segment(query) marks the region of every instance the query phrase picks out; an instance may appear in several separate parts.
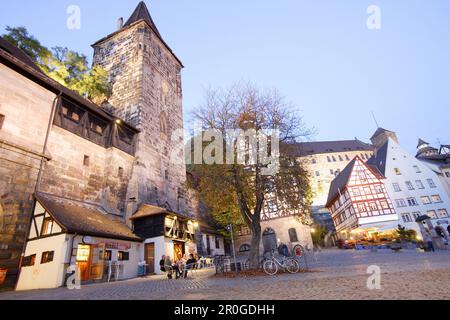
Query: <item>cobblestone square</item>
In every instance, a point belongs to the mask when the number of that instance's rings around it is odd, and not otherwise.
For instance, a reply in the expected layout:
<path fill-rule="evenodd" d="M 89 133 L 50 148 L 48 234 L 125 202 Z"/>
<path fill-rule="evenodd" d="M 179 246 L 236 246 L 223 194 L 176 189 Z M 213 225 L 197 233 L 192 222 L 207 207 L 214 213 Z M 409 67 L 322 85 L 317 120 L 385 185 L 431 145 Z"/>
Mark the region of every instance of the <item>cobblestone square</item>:
<path fill-rule="evenodd" d="M 102 299 L 125 300 L 242 300 L 284 300 L 289 299 L 302 300 L 321 299 L 344 300 L 369 299 L 450 299 L 450 251 L 443 251 L 432 253 L 420 253 L 413 251 L 407 251 L 396 253 L 386 250 L 380 252 L 327 250 L 307 257 L 311 272 L 293 275 L 261 276 L 262 277 L 232 279 L 216 277 L 213 270 L 200 271 L 185 280 L 168 280 L 160 275 L 111 283 L 85 285 L 79 290 L 70 290 L 63 288 L 22 292 L 9 292 L 0 294 L 0 300 L 31 299 L 56 300 L 98 300 Z M 366 273 L 369 266 L 378 266 L 381 271 L 381 290 L 369 290 L 366 283 L 370 275 Z"/>

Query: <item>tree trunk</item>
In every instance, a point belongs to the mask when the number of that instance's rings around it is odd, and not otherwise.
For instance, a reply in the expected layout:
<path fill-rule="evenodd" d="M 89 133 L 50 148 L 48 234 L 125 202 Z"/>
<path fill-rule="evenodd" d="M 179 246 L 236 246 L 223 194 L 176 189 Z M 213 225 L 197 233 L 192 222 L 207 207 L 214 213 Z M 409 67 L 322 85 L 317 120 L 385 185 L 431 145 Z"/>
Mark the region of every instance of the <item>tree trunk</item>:
<path fill-rule="evenodd" d="M 255 216 L 252 223 L 252 238 L 251 245 L 250 258 L 249 256 L 250 262 L 250 268 L 255 270 L 259 268 L 260 245 L 261 239 L 261 230 L 260 219 Z"/>

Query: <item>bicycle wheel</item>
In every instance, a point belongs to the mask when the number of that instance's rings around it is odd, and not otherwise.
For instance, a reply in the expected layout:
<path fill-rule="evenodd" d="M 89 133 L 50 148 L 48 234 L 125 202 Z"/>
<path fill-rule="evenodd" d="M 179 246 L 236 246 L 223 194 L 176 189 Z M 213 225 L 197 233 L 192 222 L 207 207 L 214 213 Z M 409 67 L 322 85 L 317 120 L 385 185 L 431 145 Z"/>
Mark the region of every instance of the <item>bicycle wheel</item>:
<path fill-rule="evenodd" d="M 273 275 L 277 274 L 278 270 L 278 267 L 274 260 L 268 260 L 264 262 L 263 267 L 265 273 L 269 275 Z"/>
<path fill-rule="evenodd" d="M 297 260 L 293 259 L 287 259 L 285 265 L 287 271 L 292 274 L 298 273 L 300 269 L 300 267 Z"/>

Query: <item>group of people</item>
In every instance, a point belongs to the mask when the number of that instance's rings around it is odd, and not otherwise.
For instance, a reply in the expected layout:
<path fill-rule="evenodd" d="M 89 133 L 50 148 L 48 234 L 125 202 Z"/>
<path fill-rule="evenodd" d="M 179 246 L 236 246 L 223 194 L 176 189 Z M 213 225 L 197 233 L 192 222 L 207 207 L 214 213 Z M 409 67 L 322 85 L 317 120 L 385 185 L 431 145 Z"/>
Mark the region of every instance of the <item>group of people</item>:
<path fill-rule="evenodd" d="M 196 268 L 197 260 L 193 254 L 189 254 L 188 259 L 185 254 L 180 260 L 173 262 L 170 256 L 163 255 L 160 261 L 160 270 L 167 273 L 168 279 L 172 279 L 174 274 L 175 274 L 176 279 L 183 278 L 187 278 L 188 271 Z"/>

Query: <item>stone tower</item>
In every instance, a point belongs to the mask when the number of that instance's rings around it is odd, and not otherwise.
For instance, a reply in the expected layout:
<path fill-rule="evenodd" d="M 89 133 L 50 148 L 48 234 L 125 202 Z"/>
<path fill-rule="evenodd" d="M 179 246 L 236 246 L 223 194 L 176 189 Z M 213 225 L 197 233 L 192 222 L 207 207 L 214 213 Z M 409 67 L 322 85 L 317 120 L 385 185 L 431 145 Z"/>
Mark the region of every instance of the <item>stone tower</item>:
<path fill-rule="evenodd" d="M 119 18 L 118 30 L 93 44 L 94 52 L 93 65 L 99 65 L 108 71 L 112 90 L 111 98 L 102 105 L 108 111 L 125 120 L 140 130 L 137 143 L 136 157 L 127 197 L 130 201 L 126 208 L 129 216 L 142 203 L 164 206 L 171 210 L 181 213 L 186 212 L 185 187 L 186 175 L 182 137 L 171 138 L 177 130 L 183 129 L 183 121 L 181 75 L 182 64 L 163 39 L 152 19 L 145 3 L 141 1 L 131 16 L 124 25 Z"/>

